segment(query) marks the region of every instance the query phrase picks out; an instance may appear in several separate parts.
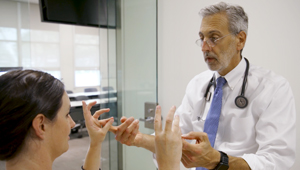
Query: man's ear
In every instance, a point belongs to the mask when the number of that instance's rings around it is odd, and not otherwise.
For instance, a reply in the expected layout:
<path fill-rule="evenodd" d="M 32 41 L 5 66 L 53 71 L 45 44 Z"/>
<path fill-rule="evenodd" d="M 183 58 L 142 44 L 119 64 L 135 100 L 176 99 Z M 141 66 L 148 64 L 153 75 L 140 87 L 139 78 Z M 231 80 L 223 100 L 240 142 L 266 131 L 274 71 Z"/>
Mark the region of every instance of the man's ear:
<path fill-rule="evenodd" d="M 244 48 L 247 36 L 247 34 L 243 31 L 242 31 L 238 33 L 237 36 L 237 42 L 238 40 L 237 45 L 237 50 L 240 51 Z"/>
<path fill-rule="evenodd" d="M 34 132 L 38 138 L 43 139 L 45 138 L 45 128 L 46 118 L 43 114 L 39 114 L 33 119 L 32 124 L 32 125 Z"/>

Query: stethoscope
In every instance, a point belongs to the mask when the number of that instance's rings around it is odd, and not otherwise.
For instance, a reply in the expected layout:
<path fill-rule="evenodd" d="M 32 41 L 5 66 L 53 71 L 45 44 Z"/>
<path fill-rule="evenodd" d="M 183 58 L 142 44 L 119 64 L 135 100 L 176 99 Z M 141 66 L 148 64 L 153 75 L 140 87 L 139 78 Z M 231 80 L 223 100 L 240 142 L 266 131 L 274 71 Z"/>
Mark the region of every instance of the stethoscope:
<path fill-rule="evenodd" d="M 245 71 L 244 76 L 242 87 L 241 94 L 236 97 L 235 100 L 235 105 L 240 108 L 242 109 L 248 106 L 248 101 L 246 97 L 244 96 L 245 92 L 245 88 L 247 83 L 247 79 L 249 70 L 249 63 L 248 59 L 244 58 L 246 62 L 246 67 Z M 206 90 L 204 97 L 207 103 L 208 102 L 209 102 L 211 98 L 212 93 L 210 91 L 211 86 L 215 86 L 213 87 L 216 88 L 216 82 L 214 74 L 212 78 L 211 78 Z M 201 118 L 200 115 L 199 117 L 198 115 L 198 122 Z"/>

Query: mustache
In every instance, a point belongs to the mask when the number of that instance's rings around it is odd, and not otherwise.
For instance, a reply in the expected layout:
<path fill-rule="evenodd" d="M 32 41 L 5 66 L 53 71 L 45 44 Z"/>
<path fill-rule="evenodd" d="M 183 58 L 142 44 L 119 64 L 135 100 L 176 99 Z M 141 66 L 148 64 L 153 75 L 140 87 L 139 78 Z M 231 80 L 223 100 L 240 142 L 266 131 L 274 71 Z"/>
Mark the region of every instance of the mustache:
<path fill-rule="evenodd" d="M 217 55 L 212 52 L 204 52 L 204 55 L 205 59 L 210 58 L 212 58 L 217 59 Z"/>

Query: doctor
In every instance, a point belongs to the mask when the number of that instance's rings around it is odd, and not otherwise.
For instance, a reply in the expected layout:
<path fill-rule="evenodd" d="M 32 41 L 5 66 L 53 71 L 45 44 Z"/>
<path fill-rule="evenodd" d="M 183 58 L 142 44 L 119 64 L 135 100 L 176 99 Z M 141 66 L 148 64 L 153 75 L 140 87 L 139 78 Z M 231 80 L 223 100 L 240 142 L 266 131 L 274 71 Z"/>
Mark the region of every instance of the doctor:
<path fill-rule="evenodd" d="M 248 26 L 248 18 L 242 7 L 221 2 L 204 8 L 199 12 L 202 18 L 199 34 L 200 39 L 196 41 L 201 47 L 205 61 L 208 66 L 209 70 L 199 74 L 192 79 L 187 86 L 185 95 L 180 106 L 176 111 L 176 115 L 180 115 L 180 128 L 184 139 L 196 139 L 195 145 L 184 140 L 181 161 L 188 168 L 194 167 L 198 170 L 207 169 L 231 169 L 284 170 L 291 168 L 295 161 L 296 139 L 296 115 L 294 98 L 289 84 L 286 79 L 270 71 L 251 64 L 241 55 L 246 42 Z M 119 126 L 115 138 L 123 144 L 146 148 L 155 154 L 154 136 L 143 134 L 133 128 L 128 119 L 122 118 L 123 124 Z"/>

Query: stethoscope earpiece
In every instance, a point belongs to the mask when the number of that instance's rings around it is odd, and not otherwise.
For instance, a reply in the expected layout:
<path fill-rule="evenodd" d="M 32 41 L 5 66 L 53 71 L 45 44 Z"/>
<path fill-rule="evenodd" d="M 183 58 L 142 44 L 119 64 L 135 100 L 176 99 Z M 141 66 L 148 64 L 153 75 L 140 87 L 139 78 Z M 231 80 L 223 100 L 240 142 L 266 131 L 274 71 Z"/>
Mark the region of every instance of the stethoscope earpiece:
<path fill-rule="evenodd" d="M 236 106 L 242 109 L 246 107 L 247 107 L 248 103 L 248 102 L 247 98 L 241 95 L 240 95 L 236 97 L 235 102 Z"/>

